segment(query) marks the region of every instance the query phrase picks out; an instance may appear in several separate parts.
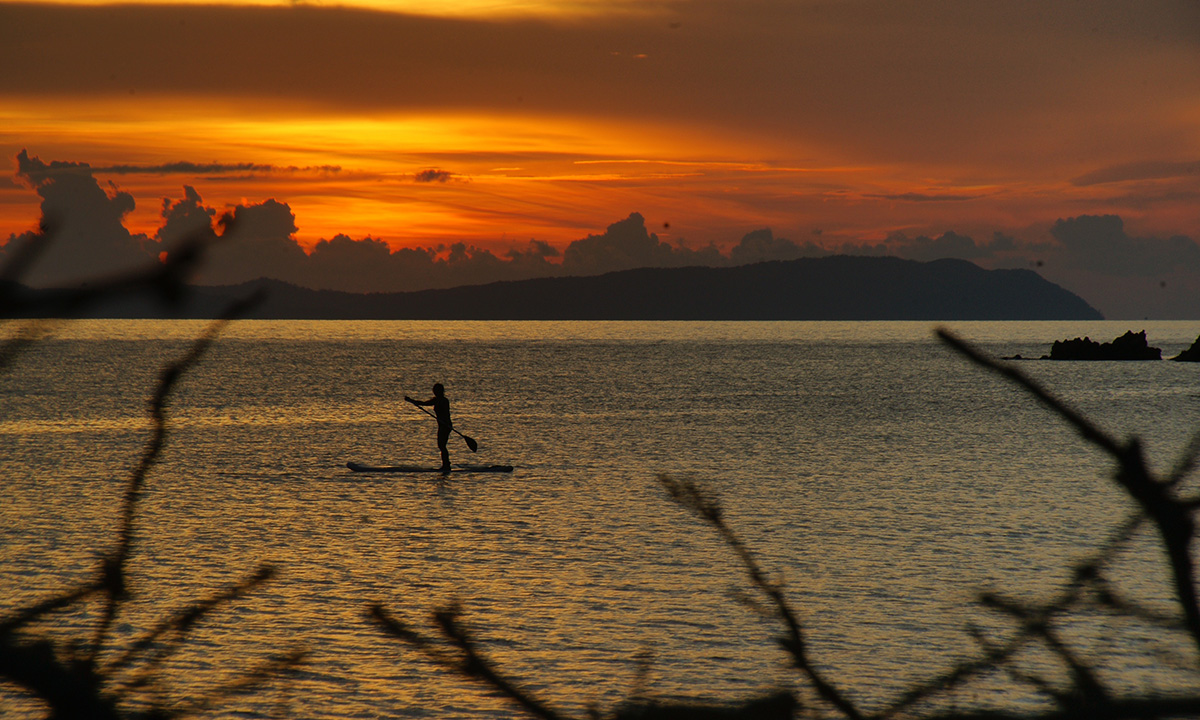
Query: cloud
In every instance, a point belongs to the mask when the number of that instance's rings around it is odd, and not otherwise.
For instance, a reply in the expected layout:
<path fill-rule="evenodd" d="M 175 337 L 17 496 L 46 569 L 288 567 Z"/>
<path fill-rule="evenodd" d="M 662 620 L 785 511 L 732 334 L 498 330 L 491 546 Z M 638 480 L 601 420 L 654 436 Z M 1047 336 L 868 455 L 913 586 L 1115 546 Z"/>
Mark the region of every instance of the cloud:
<path fill-rule="evenodd" d="M 898 201 L 913 202 L 958 202 L 978 199 L 985 196 L 979 195 L 953 194 L 937 194 L 911 193 L 891 194 L 866 194 L 865 197 Z"/>
<path fill-rule="evenodd" d="M 516 246 L 500 254 L 462 242 L 430 248 L 403 248 L 389 252 L 385 242 L 374 239 L 355 240 L 343 235 L 318 243 L 311 255 L 301 284 L 328 289 L 381 292 L 435 288 L 562 275 L 592 275 L 618 270 L 646 267 L 674 267 L 690 265 L 726 265 L 730 261 L 713 246 L 695 250 L 682 246 L 671 246 L 647 231 L 643 216 L 634 212 L 624 220 L 611 224 L 603 234 L 589 236 L 573 242 L 562 252 L 542 241 L 530 240 L 524 247 Z M 787 240 L 778 247 L 796 248 Z"/>
<path fill-rule="evenodd" d="M 660 240 L 656 234 L 648 232 L 643 215 L 633 212 L 625 219 L 609 225 L 602 235 L 593 235 L 571 242 L 563 252 L 562 268 L 565 273 L 576 275 L 589 275 L 642 267 L 674 267 L 705 264 L 704 259 L 712 257 L 714 250 L 695 251 L 682 247 L 674 247 Z"/>
<path fill-rule="evenodd" d="M 213 220 L 216 213 L 214 209 L 205 207 L 198 192 L 192 186 L 184 186 L 184 198 L 173 203 L 168 199 L 163 198 L 161 215 L 163 224 L 156 233 L 156 237 L 163 251 L 170 252 L 178 248 L 182 242 L 194 239 L 198 239 L 212 243 L 217 238 L 213 228 Z"/>
<path fill-rule="evenodd" d="M 989 246 L 994 253 L 999 254 L 1007 253 L 1017 249 L 1017 243 L 1015 238 L 999 231 L 993 232 L 993 239 Z"/>
<path fill-rule="evenodd" d="M 789 260 L 805 257 L 815 257 L 829 254 L 829 251 L 808 242 L 802 246 L 783 238 L 776 238 L 768 227 L 748 233 L 731 250 L 729 256 L 730 264 L 741 265 L 774 260 Z"/>
<path fill-rule="evenodd" d="M 123 226 L 124 217 L 135 208 L 134 197 L 113 186 L 103 189 L 86 163 L 52 162 L 48 164 L 22 150 L 16 157 L 18 181 L 35 190 L 41 199 L 41 230 L 11 236 L 3 248 L 3 254 L 10 259 L 22 248 L 32 245 L 40 246 L 39 254 L 26 275 L 21 278 L 26 283 L 39 286 L 71 285 L 85 280 L 144 267 L 152 262 L 157 253 L 153 243 L 145 235 L 133 235 Z"/>
<path fill-rule="evenodd" d="M 1071 182 L 1077 186 L 1085 186 L 1133 181 L 1187 178 L 1200 176 L 1200 161 L 1147 161 L 1142 162 L 1122 164 L 1099 169 L 1074 178 Z"/>
<path fill-rule="evenodd" d="M 197 175 L 237 173 L 268 173 L 272 174 L 315 173 L 331 174 L 341 172 L 341 167 L 330 165 L 300 167 L 250 163 L 197 163 L 181 161 L 155 165 L 120 165 L 100 166 L 93 168 L 93 172 L 112 174 L 155 174 L 159 175 L 174 174 Z"/>
<path fill-rule="evenodd" d="M 233 284 L 264 277 L 273 277 L 295 283 L 305 279 L 309 257 L 293 236 L 296 231 L 295 216 L 287 204 L 270 199 L 261 203 L 248 205 L 239 205 L 219 219 L 220 239 L 205 255 L 197 274 L 197 281 L 206 284 Z"/>
<path fill-rule="evenodd" d="M 530 240 L 529 246 L 526 250 L 522 250 L 514 248 L 506 253 L 509 258 L 516 262 L 534 262 L 560 256 L 562 254 L 555 248 L 544 241 Z"/>
<path fill-rule="evenodd" d="M 512 248 L 504 254 L 515 273 L 515 277 L 537 277 L 556 274 L 560 271 L 558 264 L 552 264 L 551 259 L 561 258 L 561 253 L 555 248 L 544 241 L 530 240 L 526 248 Z"/>
<path fill-rule="evenodd" d="M 1190 238 L 1182 235 L 1175 235 L 1165 239 L 1132 237 L 1126 232 L 1122 218 L 1115 215 L 1085 215 L 1056 221 L 1049 231 L 1058 242 L 1063 255 L 1061 262 L 1087 270 L 1119 277 L 1156 276 L 1181 270 L 1193 272 L 1200 271 L 1200 246 Z"/>
<path fill-rule="evenodd" d="M 647 228 L 644 216 L 636 212 L 596 233 L 571 242 L 562 252 L 538 239 L 497 252 L 462 242 L 433 247 L 392 249 L 382 238 L 355 239 L 343 234 L 318 242 L 309 254 L 296 241 L 297 223 L 289 204 L 274 200 L 238 205 L 222 213 L 206 205 L 194 186 L 183 186 L 181 197 L 161 200 L 161 226 L 152 238 L 131 234 L 123 225 L 134 204 L 133 196 L 113 186 L 103 187 L 87 163 L 44 162 L 24 151 L 17 155 L 17 181 L 41 196 L 41 230 L 12 236 L 0 250 L 0 259 L 9 260 L 28 243 L 45 243 L 47 252 L 22 280 L 44 286 L 85 281 L 107 273 L 146 266 L 163 251 L 173 252 L 184 239 L 199 236 L 213 241 L 195 279 L 202 284 L 228 284 L 269 277 L 310 287 L 362 292 L 396 292 L 560 275 L 587 275 L 632 268 L 738 264 L 830 254 L 889 255 L 924 261 L 949 257 L 974 261 L 985 266 L 1027 267 L 1039 259 L 1039 272 L 1088 298 L 1112 299 L 1114 288 L 1125 288 L 1119 304 L 1101 308 L 1113 316 L 1132 316 L 1120 308 L 1145 308 L 1164 317 L 1195 317 L 1196 299 L 1189 289 L 1200 286 L 1200 244 L 1181 234 L 1163 238 L 1131 236 L 1118 215 L 1084 215 L 1055 221 L 1045 242 L 1035 245 L 998 231 L 984 242 L 954 231 L 912 237 L 899 231 L 880 243 L 863 245 L 796 243 L 763 228 L 747 233 L 724 254 L 712 245 L 699 248 L 665 242 Z M 1170 288 L 1157 296 L 1157 305 L 1139 300 L 1133 288 Z"/>
<path fill-rule="evenodd" d="M 348 290 L 352 288 L 360 292 L 377 292 L 392 289 L 395 274 L 391 250 L 384 241 L 369 237 L 357 241 L 341 233 L 331 239 L 318 242 L 308 259 L 305 285 L 326 289 Z"/>
<path fill-rule="evenodd" d="M 86 163 L 59 162 L 45 163 L 22 152 L 17 158 L 19 180 L 42 196 L 42 221 L 45 231 L 12 236 L 0 250 L 0 256 L 13 257 L 17 249 L 30 242 L 48 243 L 49 251 L 25 281 L 41 285 L 83 281 L 111 271 L 124 270 L 154 262 L 162 252 L 175 252 L 183 241 L 199 237 L 209 241 L 208 248 L 196 270 L 193 281 L 208 285 L 238 284 L 265 276 L 311 287 L 363 292 L 386 292 L 446 287 L 565 274 L 596 274 L 620 269 L 728 263 L 714 246 L 697 250 L 667 244 L 647 231 L 643 217 L 637 213 L 609 226 L 603 234 L 591 235 L 570 244 L 564 253 L 538 239 L 500 254 L 461 242 L 433 248 L 404 248 L 392 251 L 382 238 L 355 239 L 343 234 L 318 242 L 308 254 L 296 239 L 297 221 L 289 205 L 271 198 L 261 203 L 240 204 L 223 213 L 207 206 L 194 186 L 184 185 L 182 197 L 162 200 L 161 224 L 153 238 L 131 235 L 122 222 L 135 205 L 132 195 L 114 188 L 104 191 Z M 739 259 L 794 254 L 794 244 L 772 238 L 742 246 Z M 436 182 L 444 171 L 432 170 L 428 176 Z M 265 167 L 248 162 L 223 167 Z"/>
<path fill-rule="evenodd" d="M 975 261 L 994 258 L 1003 253 L 1014 249 L 1014 239 L 997 232 L 991 242 L 977 243 L 972 237 L 951 231 L 947 231 L 936 237 L 922 235 L 910 238 L 905 232 L 893 232 L 881 245 L 860 247 L 850 254 L 886 254 L 921 261 L 927 261 L 945 258 L 951 258 Z"/>
<path fill-rule="evenodd" d="M 453 174 L 447 171 L 439 169 L 427 169 L 419 172 L 414 175 L 414 180 L 419 183 L 430 183 L 434 182 L 445 183 L 453 177 Z"/>
<path fill-rule="evenodd" d="M 393 252 L 388 265 L 389 278 L 388 289 L 393 291 L 429 288 L 442 288 L 555 275 L 561 272 L 561 267 L 546 260 L 554 254 L 544 249 L 544 243 L 531 242 L 527 250 L 512 249 L 507 255 L 508 259 L 499 257 L 488 250 L 462 243 L 434 248 L 401 249 Z"/>
<path fill-rule="evenodd" d="M 255 99 L 258 106 L 332 108 L 344 113 L 490 112 L 638 120 L 653 117 L 731 130 L 804 147 L 829 147 L 876 159 L 978 159 L 1025 164 L 1043 158 L 1049 141 L 1064 155 L 1111 146 L 1129 152 L 1187 138 L 1186 130 L 1163 114 L 1197 93 L 1200 79 L 1194 71 L 1196 3 L 1173 0 L 1143 0 L 1136 8 L 1114 0 L 1087 3 L 946 3 L 942 0 L 834 3 L 799 0 L 698 0 L 657 5 L 655 21 L 598 13 L 585 23 L 542 20 L 444 18 L 362 10 L 344 6 L 302 7 L 0 3 L 0 96 L 31 98 L 189 97 Z M 1128 108 L 1115 123 L 1097 123 L 1116 108 Z"/>

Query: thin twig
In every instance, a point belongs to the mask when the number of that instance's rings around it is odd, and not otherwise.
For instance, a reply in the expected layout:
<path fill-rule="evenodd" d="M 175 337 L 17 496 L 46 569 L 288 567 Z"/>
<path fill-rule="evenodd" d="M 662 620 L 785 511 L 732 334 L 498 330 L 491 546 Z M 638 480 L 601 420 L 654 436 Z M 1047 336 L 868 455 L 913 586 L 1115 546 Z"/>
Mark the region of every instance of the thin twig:
<path fill-rule="evenodd" d="M 659 482 L 667 491 L 673 500 L 712 526 L 741 561 L 753 585 L 766 595 L 774 605 L 779 618 L 785 625 L 788 634 L 780 642 L 792 657 L 797 668 L 806 675 L 819 695 L 849 718 L 856 720 L 863 717 L 853 703 L 813 665 L 809 658 L 800 623 L 778 585 L 769 581 L 745 545 L 728 526 L 724 521 L 721 509 L 717 502 L 709 498 L 692 482 L 675 480 L 665 475 L 659 475 Z"/>
<path fill-rule="evenodd" d="M 1193 471 L 1200 460 L 1200 430 L 1192 435 L 1183 452 L 1172 469 L 1168 474 L 1166 482 L 1170 485 L 1178 485 Z"/>
<path fill-rule="evenodd" d="M 438 664 L 488 685 L 536 717 L 546 720 L 568 720 L 567 716 L 563 716 L 537 700 L 496 671 L 489 660 L 480 654 L 473 641 L 458 622 L 459 608 L 455 604 L 434 613 L 434 620 L 450 643 L 458 652 L 457 656 L 446 653 L 442 648 L 441 644 L 424 637 L 387 613 L 381 605 L 375 604 L 368 609 L 368 616 L 385 631 L 417 648 Z"/>
<path fill-rule="evenodd" d="M 44 615 L 69 606 L 101 589 L 101 585 L 93 582 L 61 594 L 36 604 L 20 610 L 12 616 L 0 621 L 0 635 L 12 632 Z"/>
<path fill-rule="evenodd" d="M 201 698 L 167 708 L 159 707 L 155 708 L 154 716 L 164 718 L 177 718 L 196 714 L 211 709 L 219 700 L 229 697 L 246 694 L 259 688 L 263 682 L 293 669 L 306 659 L 308 651 L 299 647 L 285 653 L 273 656 L 236 680 L 214 689 Z"/>
<path fill-rule="evenodd" d="M 0 319 L 29 319 L 12 336 L 0 343 L 0 370 L 9 367 L 18 356 L 51 331 L 55 323 L 63 319 L 76 317 L 99 302 L 139 294 L 156 295 L 169 305 L 179 305 L 186 293 L 185 280 L 197 264 L 208 241 L 204 236 L 198 235 L 185 242 L 168 256 L 166 262 L 151 265 L 143 269 L 91 282 L 86 285 L 70 289 L 40 291 L 27 298 L 11 291 L 11 287 L 0 282 Z M 34 249 L 24 249 L 4 270 L 4 281 L 16 282 L 32 260 L 50 240 L 46 239 Z"/>
<path fill-rule="evenodd" d="M 229 587 L 206 599 L 194 602 L 163 619 L 149 631 L 130 646 L 123 654 L 104 666 L 103 674 L 110 677 L 138 661 L 147 650 L 158 644 L 158 650 L 148 658 L 141 669 L 141 675 L 146 675 L 177 649 L 179 644 L 188 631 L 220 605 L 241 597 L 276 575 L 274 568 L 264 565 L 246 580 Z M 172 632 L 176 636 L 174 641 L 159 644 L 160 638 Z M 127 684 L 139 684 L 141 680 L 134 680 Z"/>
<path fill-rule="evenodd" d="M 1120 444 L 1017 369 L 985 355 L 945 329 L 938 329 L 937 336 L 945 343 L 975 363 L 1004 377 L 1025 389 L 1074 427 L 1084 438 L 1109 454 L 1119 466 L 1113 477 L 1151 518 L 1158 530 L 1170 563 L 1176 597 L 1194 644 L 1200 649 L 1200 604 L 1195 585 L 1196 578 L 1191 546 L 1195 531 L 1191 505 L 1174 496 L 1174 481 L 1162 482 L 1154 478 L 1145 461 L 1140 444 L 1136 439 Z"/>
<path fill-rule="evenodd" d="M 136 510 L 147 476 L 157 462 L 165 443 L 167 433 L 166 410 L 167 400 L 183 373 L 196 364 L 226 324 L 243 314 L 261 300 L 261 293 L 257 293 L 230 305 L 220 318 L 211 323 L 181 358 L 163 369 L 156 390 L 149 403 L 149 410 L 152 421 L 152 431 L 139 462 L 132 472 L 126 486 L 116 552 L 102 562 L 102 584 L 105 594 L 104 608 L 91 644 L 88 663 L 95 667 L 120 603 L 126 596 L 126 565 L 133 546 Z"/>

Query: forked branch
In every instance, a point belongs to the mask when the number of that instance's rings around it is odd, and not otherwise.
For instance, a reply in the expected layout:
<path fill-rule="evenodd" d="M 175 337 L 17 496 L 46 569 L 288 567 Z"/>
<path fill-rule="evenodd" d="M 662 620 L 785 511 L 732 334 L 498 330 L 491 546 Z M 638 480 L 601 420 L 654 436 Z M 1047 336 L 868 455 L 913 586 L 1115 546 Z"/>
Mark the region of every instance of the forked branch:
<path fill-rule="evenodd" d="M 1196 440 L 1192 442 L 1173 474 L 1165 480 L 1156 479 L 1146 463 L 1140 444 L 1135 438 L 1121 444 L 1050 393 L 1039 384 L 1015 368 L 986 355 L 946 330 L 938 329 L 937 336 L 946 344 L 976 364 L 1000 375 L 1024 389 L 1065 420 L 1084 438 L 1110 455 L 1116 463 L 1114 478 L 1153 522 L 1161 538 L 1171 566 L 1175 595 L 1187 629 L 1200 652 L 1200 602 L 1197 597 L 1195 567 L 1190 547 L 1196 532 L 1191 503 L 1181 500 L 1176 494 L 1180 475 L 1194 464 L 1197 451 Z"/>
<path fill-rule="evenodd" d="M 809 679 L 819 696 L 841 711 L 845 716 L 856 720 L 863 717 L 855 706 L 810 660 L 800 623 L 787 601 L 780 586 L 769 580 L 745 545 L 725 522 L 719 504 L 713 499 L 705 495 L 694 483 L 684 480 L 677 480 L 661 474 L 658 480 L 674 501 L 713 527 L 741 562 L 753 585 L 765 595 L 774 606 L 777 616 L 786 628 L 786 634 L 779 642 L 791 656 L 796 667 Z"/>

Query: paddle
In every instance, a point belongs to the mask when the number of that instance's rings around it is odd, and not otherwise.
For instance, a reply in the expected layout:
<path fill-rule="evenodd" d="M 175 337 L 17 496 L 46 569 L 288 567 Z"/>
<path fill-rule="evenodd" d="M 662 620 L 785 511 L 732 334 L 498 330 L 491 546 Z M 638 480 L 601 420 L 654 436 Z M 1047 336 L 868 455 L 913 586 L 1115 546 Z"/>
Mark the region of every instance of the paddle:
<path fill-rule="evenodd" d="M 472 452 L 476 452 L 479 444 L 472 438 L 462 433 L 455 428 L 451 426 L 451 430 L 456 433 L 461 437 L 462 437 Z M 423 407 L 414 404 L 414 407 L 416 407 L 432 417 L 436 420 L 436 415 L 435 415 Z"/>

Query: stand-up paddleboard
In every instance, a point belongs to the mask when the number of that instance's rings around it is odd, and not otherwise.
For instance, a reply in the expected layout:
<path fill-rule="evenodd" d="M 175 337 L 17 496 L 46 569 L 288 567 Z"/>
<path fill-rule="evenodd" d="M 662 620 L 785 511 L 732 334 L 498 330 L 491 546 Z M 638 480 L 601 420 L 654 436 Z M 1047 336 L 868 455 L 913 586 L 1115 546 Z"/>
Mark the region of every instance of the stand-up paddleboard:
<path fill-rule="evenodd" d="M 351 461 L 347 463 L 347 467 L 353 472 L 374 473 L 442 473 L 441 467 L 399 465 L 397 466 L 371 466 Z M 513 465 L 488 465 L 454 464 L 451 473 L 508 473 L 514 470 Z"/>

